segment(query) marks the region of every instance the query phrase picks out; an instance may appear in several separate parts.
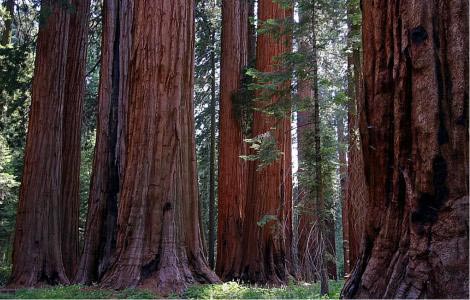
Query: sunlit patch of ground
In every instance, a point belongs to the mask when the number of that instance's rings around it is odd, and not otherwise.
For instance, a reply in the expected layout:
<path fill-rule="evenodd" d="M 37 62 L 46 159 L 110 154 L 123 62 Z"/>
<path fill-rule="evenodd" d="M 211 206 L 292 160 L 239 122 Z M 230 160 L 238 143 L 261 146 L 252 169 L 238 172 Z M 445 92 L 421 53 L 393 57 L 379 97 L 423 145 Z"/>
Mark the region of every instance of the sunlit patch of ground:
<path fill-rule="evenodd" d="M 221 284 L 195 285 L 189 288 L 184 294 L 178 295 L 171 295 L 166 298 L 201 299 L 320 299 L 319 283 L 291 283 L 285 286 L 277 287 L 250 285 L 240 284 L 236 282 L 228 282 Z M 69 286 L 60 286 L 47 288 L 29 289 L 22 289 L 14 292 L 0 293 L 0 299 L 106 299 L 146 299 L 161 298 L 160 296 L 151 292 L 139 289 L 129 289 L 121 291 L 114 291 L 76 285 Z M 327 299 L 338 299 L 344 282 L 342 281 L 330 281 L 330 294 L 322 298 Z"/>

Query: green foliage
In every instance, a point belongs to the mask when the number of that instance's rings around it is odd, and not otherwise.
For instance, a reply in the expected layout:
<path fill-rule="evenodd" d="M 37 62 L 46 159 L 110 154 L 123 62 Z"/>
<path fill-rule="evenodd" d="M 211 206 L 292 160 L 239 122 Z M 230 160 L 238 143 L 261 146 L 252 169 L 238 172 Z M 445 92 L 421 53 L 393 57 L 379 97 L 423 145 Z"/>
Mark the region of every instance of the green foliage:
<path fill-rule="evenodd" d="M 291 108 L 291 88 L 290 81 L 292 78 L 292 73 L 290 69 L 284 68 L 281 64 L 282 57 L 275 58 L 278 71 L 268 72 L 261 72 L 253 68 L 248 69 L 246 73 L 248 76 L 252 77 L 252 82 L 247 86 L 256 96 L 254 99 L 253 109 L 278 119 L 282 119 L 290 116 Z M 272 100 L 276 98 L 276 102 Z"/>
<path fill-rule="evenodd" d="M 0 265 L 0 288 L 7 284 L 7 282 L 9 278 L 11 271 L 11 269 L 9 265 Z M 0 298 L 2 297 L 0 293 Z"/>
<path fill-rule="evenodd" d="M 276 141 L 272 133 L 269 131 L 250 139 L 245 139 L 245 142 L 249 144 L 251 149 L 255 150 L 255 154 L 249 155 L 245 155 L 239 157 L 241 158 L 250 161 L 258 160 L 258 165 L 257 169 L 258 171 L 278 160 L 283 154 L 278 148 Z"/>
<path fill-rule="evenodd" d="M 244 69 L 242 73 L 241 85 L 240 89 L 233 93 L 232 98 L 233 110 L 242 130 L 243 134 L 247 136 L 251 134 L 253 119 L 254 104 L 255 94 L 253 90 L 249 88 L 253 82 L 253 77 L 248 73 L 248 69 Z"/>
<path fill-rule="evenodd" d="M 4 266 L 8 266 L 10 261 L 11 245 L 15 222 L 17 200 L 17 196 L 19 187 L 19 183 L 16 176 L 12 174 L 14 169 L 12 166 L 12 156 L 11 151 L 8 147 L 3 137 L 0 136 L 0 269 Z"/>
<path fill-rule="evenodd" d="M 28 111 L 31 99 L 30 91 L 32 76 L 32 69 L 34 57 L 31 48 L 25 45 L 17 46 L 12 45 L 8 47 L 0 47 L 0 132 L 11 151 L 12 157 L 13 174 L 19 177 L 22 171 L 23 149 L 25 142 L 28 115 Z"/>
<path fill-rule="evenodd" d="M 195 95 L 194 100 L 196 143 L 197 164 L 201 220 L 204 235 L 208 237 L 209 227 L 210 174 L 211 120 L 211 101 L 214 92 L 216 100 L 216 142 L 218 139 L 218 118 L 219 78 L 220 59 L 221 11 L 221 2 L 214 0 L 197 0 L 195 11 L 196 30 L 195 49 L 195 83 L 194 87 Z M 218 156 L 217 141 L 216 143 L 216 161 Z M 216 71 L 213 77 L 213 63 Z M 214 186 L 217 192 L 217 179 Z M 217 175 L 217 160 L 215 166 Z"/>
<path fill-rule="evenodd" d="M 263 227 L 267 224 L 272 221 L 276 221 L 278 220 L 277 216 L 273 215 L 264 215 L 261 220 L 258 221 L 257 224 L 259 227 Z"/>
<path fill-rule="evenodd" d="M 71 285 L 69 286 L 58 286 L 45 288 L 31 289 L 20 289 L 13 293 L 0 293 L 0 299 L 152 299 L 159 298 L 158 295 L 148 291 L 140 289 L 126 289 L 121 291 L 105 290 L 92 287 L 86 287 L 78 285 Z"/>
<path fill-rule="evenodd" d="M 343 281 L 330 281 L 330 292 L 328 296 L 320 297 L 320 290 L 319 283 L 306 284 L 298 283 L 290 283 L 289 285 L 280 287 L 271 287 L 252 285 L 246 285 L 233 282 L 229 282 L 221 284 L 205 285 L 195 285 L 189 288 L 182 296 L 182 298 L 197 299 L 339 299 L 341 289 L 343 285 Z"/>

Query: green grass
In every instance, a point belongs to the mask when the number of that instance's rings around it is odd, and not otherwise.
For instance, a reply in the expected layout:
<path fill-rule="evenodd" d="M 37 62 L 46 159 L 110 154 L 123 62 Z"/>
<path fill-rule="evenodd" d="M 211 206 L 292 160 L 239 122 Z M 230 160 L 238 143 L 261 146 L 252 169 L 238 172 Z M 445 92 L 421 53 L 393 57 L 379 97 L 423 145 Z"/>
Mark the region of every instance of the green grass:
<path fill-rule="evenodd" d="M 28 289 L 22 289 L 18 290 L 14 293 L 0 293 L 0 299 L 112 299 L 110 298 L 119 299 L 149 299 L 160 298 L 156 294 L 140 289 L 129 289 L 117 291 L 98 289 L 76 285 L 72 285 L 68 286 L 58 286 L 46 288 Z"/>
<path fill-rule="evenodd" d="M 241 284 L 234 282 L 222 283 L 224 284 L 195 285 L 189 288 L 186 292 L 181 295 L 172 295 L 167 298 L 203 299 L 320 299 L 319 284 L 310 284 L 292 283 L 283 287 L 271 287 Z M 92 299 L 145 299 L 160 298 L 158 295 L 151 292 L 139 289 L 130 289 L 119 291 L 106 290 L 76 285 L 69 286 L 59 286 L 46 288 L 30 289 L 24 289 L 18 290 L 14 293 L 0 293 L 0 299 Z M 329 296 L 322 297 L 324 299 L 338 299 L 344 281 L 330 281 L 330 291 Z"/>
<path fill-rule="evenodd" d="M 306 284 L 298 283 L 292 283 L 283 287 L 271 287 L 251 285 L 244 285 L 233 282 L 228 282 L 223 284 L 201 285 L 196 285 L 189 288 L 182 296 L 182 298 L 197 299 L 317 299 L 321 298 L 320 293 L 319 283 Z M 328 296 L 323 297 L 323 299 L 339 299 L 341 289 L 344 283 L 343 281 L 329 281 L 330 292 Z"/>

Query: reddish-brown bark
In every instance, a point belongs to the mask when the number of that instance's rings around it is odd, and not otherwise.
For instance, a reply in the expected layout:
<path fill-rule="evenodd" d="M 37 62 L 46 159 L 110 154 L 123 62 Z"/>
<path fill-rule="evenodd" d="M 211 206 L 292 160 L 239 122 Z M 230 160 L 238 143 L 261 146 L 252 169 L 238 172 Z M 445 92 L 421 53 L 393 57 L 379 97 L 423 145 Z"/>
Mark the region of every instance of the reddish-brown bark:
<path fill-rule="evenodd" d="M 248 181 L 248 163 L 239 156 L 247 154 L 247 148 L 241 126 L 232 103 L 234 95 L 241 87 L 242 72 L 248 63 L 248 25 L 249 3 L 245 0 L 224 0 L 222 6 L 222 39 L 221 43 L 222 51 L 221 63 L 220 102 L 220 130 L 218 200 L 218 233 L 216 273 L 224 280 L 239 278 L 241 273 L 242 254 L 243 248 L 242 242 Z"/>
<path fill-rule="evenodd" d="M 291 218 L 291 188 L 290 135 L 290 113 L 286 113 L 285 119 L 278 120 L 258 111 L 253 116 L 253 137 L 271 130 L 279 148 L 284 154 L 280 159 L 261 170 L 256 170 L 256 162 L 250 169 L 251 190 L 245 209 L 244 249 L 242 273 L 242 279 L 252 282 L 264 282 L 278 283 L 287 281 L 289 273 L 286 259 L 288 255 L 285 234 Z M 290 36 L 283 36 L 280 40 L 276 40 L 268 34 L 258 36 L 256 51 L 256 67 L 259 71 L 266 72 L 273 71 L 277 68 L 273 61 L 274 57 L 290 51 Z M 291 11 L 282 8 L 270 0 L 263 0 L 258 2 L 258 17 L 261 22 L 270 19 L 285 19 L 290 17 Z M 258 226 L 258 222 L 268 215 L 276 216 L 277 220 L 268 221 L 264 226 Z M 272 98 L 271 103 L 275 103 L 277 99 Z"/>
<path fill-rule="evenodd" d="M 97 139 L 95 149 L 87 218 L 83 250 L 75 281 L 84 284 L 99 281 L 108 267 L 115 248 L 118 200 L 123 178 L 125 159 L 127 108 L 129 90 L 128 85 L 128 70 L 131 41 L 130 34 L 130 28 L 133 7 L 131 1 L 123 0 L 105 0 L 103 8 L 103 29 L 100 77 L 98 118 Z"/>
<path fill-rule="evenodd" d="M 204 258 L 199 226 L 196 175 L 192 94 L 193 78 L 193 55 L 194 45 L 193 2 L 184 0 L 171 0 L 151 1 L 139 0 L 134 2 L 131 60 L 129 74 L 130 94 L 129 101 L 128 142 L 125 172 L 119 203 L 118 230 L 116 250 L 114 262 L 104 276 L 101 286 L 119 289 L 138 286 L 158 291 L 163 294 L 182 291 L 190 283 L 219 281 L 208 266 Z"/>
<path fill-rule="evenodd" d="M 361 110 L 358 101 L 361 91 L 361 70 L 360 44 L 354 41 L 360 33 L 360 25 L 353 22 L 353 15 L 357 14 L 359 9 L 356 5 L 355 1 L 348 2 L 348 46 L 349 50 L 348 59 L 348 95 L 349 99 L 348 108 L 348 122 L 349 126 L 348 139 L 348 161 L 347 170 L 346 193 L 343 202 L 343 225 L 344 257 L 345 275 L 348 277 L 357 260 L 359 254 L 362 231 L 365 217 L 366 217 L 367 189 L 365 180 L 363 154 L 360 146 L 359 123 L 359 113 Z"/>
<path fill-rule="evenodd" d="M 367 215 L 359 259 L 343 290 L 343 296 L 350 298 L 468 298 L 468 200 L 468 142 L 468 52 L 468 1 L 426 1 L 363 1 L 364 95 L 361 99 L 360 125 L 366 178 L 368 186 Z"/>
<path fill-rule="evenodd" d="M 80 197 L 80 156 L 81 144 L 80 144 L 83 104 L 85 93 L 85 76 L 87 47 L 88 19 L 90 4 L 90 0 L 72 0 L 71 5 L 68 37 L 67 58 L 67 62 L 64 92 L 63 124 L 62 141 L 62 167 L 64 171 L 62 172 L 61 209 L 61 229 L 62 257 L 64 265 L 68 278 L 73 279 L 78 264 L 79 256 L 79 219 Z"/>
<path fill-rule="evenodd" d="M 66 9 L 57 1 L 42 1 L 41 10 L 48 13 L 46 20 L 41 23 L 37 43 L 35 67 L 32 89 L 32 100 L 25 153 L 24 167 L 17 215 L 13 256 L 13 268 L 9 286 L 14 287 L 28 287 L 46 284 L 65 284 L 69 282 L 66 275 L 62 260 L 61 239 L 61 212 L 62 146 L 64 95 L 65 78 L 67 57 L 67 49 L 69 14 Z"/>
<path fill-rule="evenodd" d="M 297 248 L 298 256 L 298 279 L 306 281 L 312 281 L 317 279 L 315 262 L 313 260 L 316 245 L 314 234 L 315 220 L 315 211 L 313 195 L 313 191 L 311 187 L 311 152 L 313 140 L 311 113 L 311 104 L 307 110 L 297 112 L 297 142 L 299 166 L 299 191 L 297 208 L 299 208 L 298 235 L 298 244 Z M 305 101 L 311 101 L 313 95 L 311 82 L 302 79 L 298 84 L 298 96 Z M 307 51 L 307 44 L 301 44 L 301 52 Z"/>

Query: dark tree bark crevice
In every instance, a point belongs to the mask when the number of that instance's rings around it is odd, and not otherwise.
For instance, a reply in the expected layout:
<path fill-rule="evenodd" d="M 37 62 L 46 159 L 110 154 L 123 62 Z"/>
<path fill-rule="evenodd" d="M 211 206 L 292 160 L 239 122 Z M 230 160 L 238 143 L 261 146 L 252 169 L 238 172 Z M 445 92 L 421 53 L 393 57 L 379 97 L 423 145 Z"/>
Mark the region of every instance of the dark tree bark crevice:
<path fill-rule="evenodd" d="M 118 203 L 124 172 L 127 134 L 126 129 L 129 88 L 128 77 L 128 70 L 131 39 L 131 26 L 133 3 L 127 0 L 104 0 L 102 47 L 100 75 L 97 139 L 95 149 L 86 225 L 84 245 L 78 271 L 75 277 L 75 282 L 85 284 L 99 281 L 107 270 L 112 261 L 112 256 L 116 246 Z"/>

